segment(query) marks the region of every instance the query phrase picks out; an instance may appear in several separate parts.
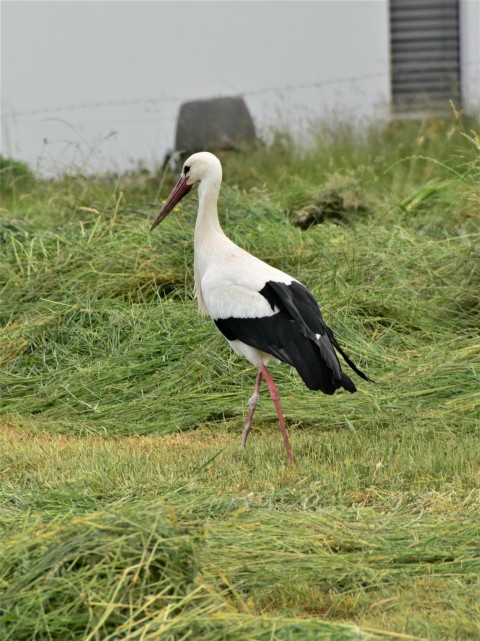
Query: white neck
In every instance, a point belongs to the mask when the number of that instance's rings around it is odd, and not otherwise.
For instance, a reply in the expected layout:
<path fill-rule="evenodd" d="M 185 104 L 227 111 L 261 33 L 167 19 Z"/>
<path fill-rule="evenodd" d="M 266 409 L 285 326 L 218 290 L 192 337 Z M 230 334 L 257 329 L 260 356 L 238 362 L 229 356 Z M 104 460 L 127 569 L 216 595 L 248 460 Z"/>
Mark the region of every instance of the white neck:
<path fill-rule="evenodd" d="M 195 287 L 200 313 L 207 313 L 203 300 L 201 292 L 201 280 L 204 274 L 209 261 L 210 256 L 222 246 L 227 239 L 219 223 L 217 207 L 217 203 L 220 187 L 220 181 L 204 180 L 200 183 L 198 190 L 199 196 L 199 205 L 195 228 L 194 243 L 194 265 Z"/>
<path fill-rule="evenodd" d="M 199 199 L 199 205 L 195 229 L 195 244 L 200 240 L 208 237 L 216 232 L 223 233 L 221 229 L 218 217 L 217 204 L 220 187 L 220 183 L 215 181 L 208 181 L 206 180 L 201 182 L 198 189 Z"/>

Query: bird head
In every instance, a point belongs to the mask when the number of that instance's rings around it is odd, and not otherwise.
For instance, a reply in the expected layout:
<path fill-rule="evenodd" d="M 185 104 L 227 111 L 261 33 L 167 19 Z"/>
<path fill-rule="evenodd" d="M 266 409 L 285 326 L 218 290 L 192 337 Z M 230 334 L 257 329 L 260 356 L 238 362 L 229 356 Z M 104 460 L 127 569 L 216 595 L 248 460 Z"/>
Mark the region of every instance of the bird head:
<path fill-rule="evenodd" d="M 163 221 L 172 210 L 191 189 L 196 186 L 202 186 L 208 183 L 214 183 L 219 189 L 222 177 L 222 169 L 220 161 L 216 156 L 209 152 L 199 152 L 190 156 L 185 162 L 182 168 L 181 174 L 176 184 L 164 204 L 161 210 L 153 222 L 150 229 L 152 231 L 159 223 Z"/>

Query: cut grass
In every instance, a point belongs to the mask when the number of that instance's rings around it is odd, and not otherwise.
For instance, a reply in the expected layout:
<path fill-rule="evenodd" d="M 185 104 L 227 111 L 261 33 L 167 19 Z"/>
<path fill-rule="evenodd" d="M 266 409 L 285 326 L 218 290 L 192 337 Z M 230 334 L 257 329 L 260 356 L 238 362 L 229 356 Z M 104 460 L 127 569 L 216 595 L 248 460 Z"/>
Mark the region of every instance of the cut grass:
<path fill-rule="evenodd" d="M 198 317 L 192 295 L 192 236 L 196 205 L 193 197 L 152 236 L 147 226 L 158 206 L 160 182 L 145 175 L 90 179 L 75 175 L 53 182 L 31 181 L 4 192 L 0 239 L 0 387 L 1 496 L 0 631 L 1 639 L 180 640 L 191 638 L 208 641 L 414 638 L 471 640 L 480 637 L 479 579 L 480 575 L 480 485 L 478 360 L 480 171 L 475 134 L 459 136 L 460 123 L 399 123 L 359 138 L 353 131 L 319 131 L 317 148 L 307 153 L 293 147 L 287 136 L 247 157 L 227 155 L 220 211 L 226 232 L 242 246 L 305 282 L 313 290 L 341 344 L 377 383 L 358 382 L 358 394 L 326 397 L 307 391 L 289 367 L 274 366 L 297 460 L 295 469 L 287 464 L 271 401 L 263 390 L 247 450 L 239 450 L 239 439 L 254 378 L 252 367 L 234 357 L 209 320 Z M 289 214 L 305 206 L 335 175 L 343 175 L 364 190 L 367 209 L 349 225 L 324 224 L 301 231 L 290 223 Z"/>
<path fill-rule="evenodd" d="M 67 610 L 71 638 L 96 627 L 101 639 L 124 634 L 126 639 L 158 630 L 159 620 L 176 640 L 192 626 L 207 638 L 234 638 L 258 618 L 254 636 L 267 624 L 271 633 L 296 620 L 294 639 L 322 630 L 335 639 L 356 634 L 341 622 L 360 623 L 368 637 L 368 628 L 447 638 L 474 638 L 478 625 L 480 490 L 470 488 L 479 460 L 472 444 L 460 467 L 439 471 L 442 434 L 438 435 L 437 459 L 411 460 L 417 471 L 406 470 L 404 459 L 372 464 L 369 448 L 355 447 L 355 464 L 338 451 L 319 457 L 306 433 L 296 435 L 299 462 L 296 470 L 285 464 L 280 445 L 272 453 L 273 429 L 256 436 L 252 449 L 239 458 L 237 434 L 219 434 L 212 427 L 167 437 L 108 439 L 97 437 L 80 438 L 22 432 L 12 426 L 4 438 L 10 445 L 10 487 L 4 487 L 4 555 L 1 578 L 5 589 L 3 604 L 10 615 L 2 621 L 11 638 L 30 638 L 33 625 L 39 634 L 60 635 Z M 167 553 L 173 567 L 152 572 L 149 563 L 161 568 Z M 39 603 L 48 604 L 45 618 L 38 620 Z M 184 591 L 179 597 L 175 581 L 180 575 Z M 325 628 L 316 620 L 331 622 Z"/>

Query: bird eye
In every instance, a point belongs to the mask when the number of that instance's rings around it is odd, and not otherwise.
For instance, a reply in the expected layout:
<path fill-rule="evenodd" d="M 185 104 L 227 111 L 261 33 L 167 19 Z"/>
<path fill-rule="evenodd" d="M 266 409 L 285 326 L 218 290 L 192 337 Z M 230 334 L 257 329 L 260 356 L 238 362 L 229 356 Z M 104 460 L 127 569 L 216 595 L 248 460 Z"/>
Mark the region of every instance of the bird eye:
<path fill-rule="evenodd" d="M 190 166 L 184 166 L 184 174 L 187 175 L 187 174 L 190 170 Z"/>

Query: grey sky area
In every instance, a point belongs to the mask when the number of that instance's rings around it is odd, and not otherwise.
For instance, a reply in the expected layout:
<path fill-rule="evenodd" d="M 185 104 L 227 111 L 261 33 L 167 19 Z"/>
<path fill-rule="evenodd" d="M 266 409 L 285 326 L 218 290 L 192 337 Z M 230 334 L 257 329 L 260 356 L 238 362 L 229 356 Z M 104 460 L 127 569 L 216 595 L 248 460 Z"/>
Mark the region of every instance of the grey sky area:
<path fill-rule="evenodd" d="M 173 145 L 176 113 L 182 100 L 244 94 L 259 131 L 285 124 L 305 133 L 311 120 L 341 116 L 372 117 L 380 114 L 389 97 L 388 60 L 388 17 L 386 0 L 315 1 L 311 2 L 120 2 L 116 1 L 2 2 L 1 32 L 2 74 L 2 153 L 22 159 L 46 174 L 75 167 L 90 171 L 129 167 L 135 162 L 160 163 L 166 150 Z M 109 106 L 94 106 L 108 101 Z"/>

